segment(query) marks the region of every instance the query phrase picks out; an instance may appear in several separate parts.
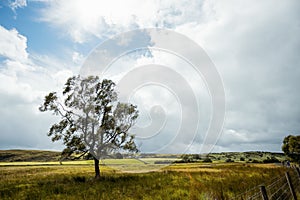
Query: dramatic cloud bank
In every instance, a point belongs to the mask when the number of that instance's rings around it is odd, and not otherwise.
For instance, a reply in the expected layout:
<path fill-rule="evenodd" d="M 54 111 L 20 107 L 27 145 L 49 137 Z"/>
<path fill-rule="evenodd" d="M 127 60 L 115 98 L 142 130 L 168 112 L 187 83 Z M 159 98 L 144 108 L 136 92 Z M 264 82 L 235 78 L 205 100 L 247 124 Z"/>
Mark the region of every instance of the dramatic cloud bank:
<path fill-rule="evenodd" d="M 278 1 L 269 0 L 263 1 L 257 0 L 241 1 L 235 0 L 223 1 L 209 0 L 175 1 L 148 0 L 141 2 L 137 0 L 120 1 L 75 0 L 71 2 L 67 1 L 40 1 L 41 8 L 33 18 L 39 23 L 45 24 L 56 32 L 55 36 L 69 39 L 68 54 L 70 60 L 57 59 L 58 55 L 41 55 L 27 50 L 30 38 L 18 33 L 18 27 L 8 29 L 0 25 L 0 53 L 1 57 L 0 72 L 0 101 L 3 106 L 0 110 L 1 141 L 0 148 L 24 146 L 35 147 L 34 143 L 40 143 L 39 148 L 52 147 L 45 134 L 53 117 L 39 114 L 36 108 L 46 93 L 61 87 L 66 77 L 78 73 L 79 68 L 87 54 L 86 52 L 110 37 L 123 32 L 140 28 L 165 28 L 184 34 L 200 45 L 207 53 L 217 68 L 223 80 L 226 94 L 226 119 L 223 132 L 214 150 L 219 151 L 237 151 L 258 150 L 279 151 L 283 137 L 289 134 L 300 134 L 300 108 L 298 104 L 300 97 L 299 91 L 300 79 L 300 61 L 299 57 L 300 47 L 300 2 L 296 0 Z M 154 63 L 172 66 L 187 79 L 198 96 L 199 107 L 203 108 L 204 123 L 208 122 L 211 113 L 209 109 L 208 94 L 202 80 L 192 77 L 192 72 L 176 57 L 153 50 L 150 56 L 142 56 L 138 58 L 126 57 L 120 58 L 108 74 L 116 80 L 120 79 L 126 71 L 145 64 Z M 144 105 L 146 112 L 148 107 L 154 105 L 155 97 L 148 96 L 150 91 L 156 91 L 156 96 L 166 95 L 171 102 L 175 101 L 168 92 L 148 87 L 146 91 L 139 91 L 136 95 L 136 101 Z M 169 133 L 178 125 L 177 108 L 175 104 L 169 104 L 170 111 L 168 116 L 174 121 L 168 124 Z M 27 9 L 33 3 L 38 1 L 16 1 L 10 4 L 11 8 L 17 12 L 19 8 Z M 197 152 L 201 145 L 202 137 L 198 137 L 190 151 Z M 145 114 L 139 122 L 141 126 L 147 124 L 149 120 Z M 165 141 L 161 137 L 160 142 L 165 143 L 168 139 L 167 133 Z M 138 42 L 140 38 L 132 38 Z M 186 144 L 178 143 L 178 147 Z M 164 73 L 157 76 L 164 77 Z M 129 43 L 124 39 L 124 44 Z"/>

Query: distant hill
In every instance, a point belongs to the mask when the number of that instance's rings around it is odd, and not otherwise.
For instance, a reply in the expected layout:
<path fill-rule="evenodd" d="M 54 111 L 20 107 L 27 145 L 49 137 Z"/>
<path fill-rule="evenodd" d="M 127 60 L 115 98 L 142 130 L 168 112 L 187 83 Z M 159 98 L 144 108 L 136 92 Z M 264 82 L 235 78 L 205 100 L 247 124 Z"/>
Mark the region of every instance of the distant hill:
<path fill-rule="evenodd" d="M 264 162 L 264 163 L 273 162 L 280 162 L 287 159 L 284 153 L 272 152 L 255 151 L 252 151 L 248 152 L 231 152 L 213 153 L 209 154 L 209 156 L 208 157 L 213 160 L 238 161 L 243 161 L 255 163 Z"/>
<path fill-rule="evenodd" d="M 33 161 L 39 161 L 43 162 L 48 161 L 55 161 L 59 160 L 61 153 L 61 152 L 52 151 L 36 150 L 0 150 L 0 162 L 9 162 L 24 161 L 28 162 Z"/>
<path fill-rule="evenodd" d="M 217 162 L 221 161 L 222 162 L 235 162 L 240 161 L 257 163 L 260 162 L 266 162 L 281 161 L 287 159 L 283 153 L 265 152 L 257 151 L 253 151 L 251 152 L 231 152 L 213 153 L 206 155 L 188 154 L 188 156 L 193 156 L 197 155 L 197 160 L 203 160 L 208 157 L 212 161 Z M 15 162 L 20 161 L 29 162 L 34 161 L 43 162 L 52 161 L 56 161 L 60 160 L 61 156 L 61 152 L 54 151 L 34 150 L 0 150 L 0 162 Z M 172 154 L 141 154 L 139 158 L 180 158 L 184 155 Z"/>

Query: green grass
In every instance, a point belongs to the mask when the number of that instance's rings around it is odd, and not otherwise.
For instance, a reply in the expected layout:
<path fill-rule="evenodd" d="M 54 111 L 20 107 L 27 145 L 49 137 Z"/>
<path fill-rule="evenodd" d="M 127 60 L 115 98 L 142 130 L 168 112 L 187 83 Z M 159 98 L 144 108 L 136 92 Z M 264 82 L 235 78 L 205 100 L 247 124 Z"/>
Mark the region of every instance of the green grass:
<path fill-rule="evenodd" d="M 275 157 L 280 161 L 286 159 L 282 154 L 263 152 L 247 152 L 237 153 L 233 152 L 225 153 L 214 153 L 207 156 L 214 162 L 210 163 L 201 163 L 206 156 L 202 155 L 200 162 L 192 163 L 179 163 L 170 165 L 166 164 L 154 164 L 158 162 L 163 163 L 166 161 L 175 161 L 180 159 L 180 155 L 164 155 L 160 154 L 148 155 L 143 155 L 140 160 L 134 159 L 106 159 L 100 162 L 101 174 L 101 180 L 94 180 L 94 164 L 93 160 L 62 161 L 62 164 L 58 161 L 60 157 L 60 152 L 21 150 L 5 150 L 0 152 L 0 195 L 0 199 L 104 199 L 178 199 L 228 199 L 233 198 L 240 193 L 262 184 L 269 184 L 271 180 L 278 176 L 282 176 L 287 169 L 278 164 L 260 164 L 248 163 L 254 160 L 261 162 L 269 157 Z M 225 160 L 230 158 L 234 163 L 225 163 Z M 242 156 L 245 161 L 240 161 Z"/>
<path fill-rule="evenodd" d="M 175 164 L 164 168 L 157 172 L 139 173 L 124 173 L 106 166 L 101 166 L 101 180 L 94 180 L 94 170 L 91 161 L 76 162 L 68 162 L 68 165 L 20 166 L 0 166 L 0 199 L 106 199 L 167 199 L 227 199 L 232 198 L 243 191 L 256 186 L 267 182 L 277 176 L 282 176 L 286 169 L 274 164 L 244 164 L 238 163 L 208 164 L 197 163 L 185 164 Z M 122 162 L 128 164 L 137 164 L 132 159 L 110 160 L 113 165 L 117 162 Z M 143 169 L 144 164 L 139 164 L 139 169 Z"/>
<path fill-rule="evenodd" d="M 100 164 L 103 165 L 110 167 L 115 171 L 136 172 L 141 172 L 156 171 L 160 169 L 169 165 L 170 164 L 155 164 L 156 161 L 174 161 L 179 159 L 172 159 L 161 158 L 144 158 L 142 159 L 108 159 L 100 160 Z M 65 161 L 61 162 L 57 161 L 43 162 L 0 162 L 0 167 L 9 166 L 51 166 L 64 165 L 62 166 L 71 165 L 94 165 L 94 161 L 92 160 L 77 160 L 75 161 Z"/>

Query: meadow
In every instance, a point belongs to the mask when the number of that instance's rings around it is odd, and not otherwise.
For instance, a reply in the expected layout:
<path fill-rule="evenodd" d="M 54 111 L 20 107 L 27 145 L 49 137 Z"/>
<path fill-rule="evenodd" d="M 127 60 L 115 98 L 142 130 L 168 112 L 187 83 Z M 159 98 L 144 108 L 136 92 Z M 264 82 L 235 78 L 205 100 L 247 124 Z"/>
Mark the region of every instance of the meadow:
<path fill-rule="evenodd" d="M 198 162 L 190 163 L 176 163 L 169 165 L 155 164 L 156 161 L 166 160 L 166 158 L 145 158 L 148 164 L 132 159 L 110 159 L 100 165 L 101 177 L 98 181 L 94 179 L 94 170 L 93 161 L 89 160 L 73 161 L 64 161 L 61 166 L 57 161 L 45 162 L 30 161 L 24 162 L 0 162 L 0 199 L 115 199 L 161 199 L 165 200 L 172 199 L 233 199 L 257 186 L 264 184 L 268 185 L 277 177 L 281 177 L 287 170 L 292 171 L 293 169 L 284 167 L 280 164 L 247 163 L 246 161 L 225 162 L 217 158 L 211 163 Z"/>
<path fill-rule="evenodd" d="M 0 198 L 3 199 L 226 199 L 233 198 L 239 194 L 244 192 L 253 187 L 271 181 L 274 177 L 282 175 L 286 169 L 282 167 L 271 164 L 243 164 L 239 163 L 221 164 L 203 164 L 192 163 L 188 164 L 175 164 L 155 172 L 139 173 L 131 173 L 119 172 L 112 168 L 104 166 L 101 166 L 102 171 L 100 180 L 94 180 L 94 169 L 92 165 L 84 164 L 53 165 L 45 166 L 2 166 L 0 169 Z"/>

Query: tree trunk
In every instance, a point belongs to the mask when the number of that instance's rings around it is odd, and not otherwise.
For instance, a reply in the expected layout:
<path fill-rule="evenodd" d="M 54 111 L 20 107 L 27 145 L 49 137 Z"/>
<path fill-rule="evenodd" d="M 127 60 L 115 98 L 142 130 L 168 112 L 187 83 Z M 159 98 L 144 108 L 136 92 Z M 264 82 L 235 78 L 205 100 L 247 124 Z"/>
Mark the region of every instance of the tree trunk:
<path fill-rule="evenodd" d="M 95 158 L 94 159 L 95 173 L 95 177 L 96 179 L 100 178 L 100 172 L 99 163 L 99 159 Z"/>

